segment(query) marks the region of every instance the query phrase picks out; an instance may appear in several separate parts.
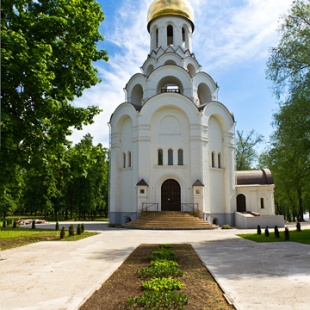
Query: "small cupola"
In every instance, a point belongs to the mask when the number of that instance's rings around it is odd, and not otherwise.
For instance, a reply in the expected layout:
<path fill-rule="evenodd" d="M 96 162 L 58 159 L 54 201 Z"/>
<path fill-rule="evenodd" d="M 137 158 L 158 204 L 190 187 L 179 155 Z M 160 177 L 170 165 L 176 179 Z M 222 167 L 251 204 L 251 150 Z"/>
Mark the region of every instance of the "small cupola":
<path fill-rule="evenodd" d="M 171 46 L 177 47 L 182 47 L 183 49 L 191 51 L 191 36 L 194 29 L 194 15 L 193 10 L 190 4 L 187 0 L 155 0 L 148 9 L 148 25 L 147 27 L 151 37 L 151 51 L 156 50 L 161 47 L 163 48 Z"/>

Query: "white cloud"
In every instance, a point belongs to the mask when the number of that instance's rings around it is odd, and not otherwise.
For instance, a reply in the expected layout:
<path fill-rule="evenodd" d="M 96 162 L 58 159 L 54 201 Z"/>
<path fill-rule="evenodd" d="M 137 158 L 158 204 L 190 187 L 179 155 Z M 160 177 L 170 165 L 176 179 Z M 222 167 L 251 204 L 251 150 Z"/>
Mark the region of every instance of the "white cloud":
<path fill-rule="evenodd" d="M 276 31 L 278 24 L 279 16 L 288 10 L 293 0 L 270 0 L 266 1 L 258 0 L 207 0 L 190 0 L 195 12 L 195 31 L 193 35 L 193 46 L 194 52 L 204 71 L 216 70 L 223 72 L 228 71 L 230 66 L 236 64 L 243 65 L 255 58 L 267 58 L 268 48 L 275 44 L 277 36 Z M 108 32 L 104 34 L 106 40 L 112 43 L 119 48 L 119 52 L 115 54 L 110 54 L 110 59 L 107 64 L 103 63 L 98 64 L 99 74 L 102 79 L 102 83 L 86 91 L 81 98 L 76 99 L 75 105 L 83 106 L 97 105 L 105 111 L 95 118 L 95 124 L 85 127 L 83 131 L 74 132 L 70 139 L 77 143 L 88 131 L 94 138 L 94 144 L 101 143 L 108 148 L 109 144 L 109 132 L 108 123 L 111 115 L 117 106 L 125 100 L 123 89 L 132 75 L 138 72 L 149 52 L 149 35 L 146 29 L 147 22 L 146 18 L 148 8 L 152 0 L 144 1 L 124 0 L 117 5 L 113 20 L 109 20 Z"/>

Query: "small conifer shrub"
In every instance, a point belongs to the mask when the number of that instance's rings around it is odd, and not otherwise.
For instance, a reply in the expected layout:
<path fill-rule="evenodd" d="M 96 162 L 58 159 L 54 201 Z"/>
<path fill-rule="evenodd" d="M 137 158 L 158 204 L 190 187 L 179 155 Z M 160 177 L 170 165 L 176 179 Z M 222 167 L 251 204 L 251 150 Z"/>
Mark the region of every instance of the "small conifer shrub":
<path fill-rule="evenodd" d="M 260 225 L 257 225 L 257 234 L 260 235 L 261 235 L 261 229 Z"/>
<path fill-rule="evenodd" d="M 276 238 L 280 238 L 280 234 L 277 226 L 276 224 L 274 228 L 274 233 Z"/>
<path fill-rule="evenodd" d="M 77 234 L 80 235 L 81 235 L 82 231 L 81 230 L 81 226 L 79 223 L 77 226 Z"/>
<path fill-rule="evenodd" d="M 296 229 L 299 233 L 301 230 L 301 226 L 300 222 L 297 222 L 296 225 Z"/>
<path fill-rule="evenodd" d="M 32 229 L 35 229 L 36 228 L 36 224 L 34 219 L 32 222 Z"/>
<path fill-rule="evenodd" d="M 59 224 L 57 220 L 55 227 L 55 230 L 58 231 L 59 229 Z"/>
<path fill-rule="evenodd" d="M 81 233 L 84 233 L 85 229 L 84 224 L 83 222 L 81 225 Z"/>
<path fill-rule="evenodd" d="M 60 239 L 64 239 L 65 237 L 65 227 L 62 227 L 61 231 L 60 232 Z"/>
<path fill-rule="evenodd" d="M 69 227 L 69 237 L 74 236 L 74 232 L 75 232 L 73 224 L 72 223 Z"/>
<path fill-rule="evenodd" d="M 285 229 L 285 233 L 284 231 L 285 235 L 285 239 L 287 242 L 290 238 L 289 230 L 286 226 Z"/>
<path fill-rule="evenodd" d="M 2 226 L 4 229 L 6 226 L 6 219 L 3 219 Z"/>
<path fill-rule="evenodd" d="M 13 228 L 16 228 L 17 227 L 17 223 L 15 219 L 13 222 Z"/>
<path fill-rule="evenodd" d="M 269 231 L 268 226 L 266 226 L 265 231 L 265 236 L 268 237 L 269 237 Z"/>

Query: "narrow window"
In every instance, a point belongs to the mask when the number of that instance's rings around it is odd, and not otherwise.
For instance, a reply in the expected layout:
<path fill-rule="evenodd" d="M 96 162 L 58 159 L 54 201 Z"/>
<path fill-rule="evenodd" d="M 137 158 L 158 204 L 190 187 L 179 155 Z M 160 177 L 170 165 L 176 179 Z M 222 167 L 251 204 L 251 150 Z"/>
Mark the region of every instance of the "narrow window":
<path fill-rule="evenodd" d="M 218 168 L 221 168 L 221 155 L 219 152 L 218 157 Z"/>
<path fill-rule="evenodd" d="M 156 31 L 156 36 L 155 40 L 156 44 L 156 48 L 158 48 L 159 36 L 159 32 L 157 28 Z"/>
<path fill-rule="evenodd" d="M 168 165 L 173 165 L 173 151 L 174 150 L 170 149 L 168 151 Z"/>
<path fill-rule="evenodd" d="M 215 156 L 214 152 L 212 152 L 211 157 L 211 164 L 214 169 L 215 166 L 215 158 L 214 154 Z"/>
<path fill-rule="evenodd" d="M 182 31 L 182 46 L 185 47 L 185 30 L 183 26 Z"/>
<path fill-rule="evenodd" d="M 158 165 L 163 165 L 163 151 L 164 150 L 160 149 L 158 151 Z"/>
<path fill-rule="evenodd" d="M 131 167 L 131 153 L 129 150 L 128 155 L 128 167 Z"/>
<path fill-rule="evenodd" d="M 123 168 L 126 168 L 126 155 L 127 154 L 123 153 Z"/>
<path fill-rule="evenodd" d="M 264 198 L 262 198 L 260 199 L 261 209 L 264 209 Z"/>
<path fill-rule="evenodd" d="M 167 45 L 173 45 L 173 28 L 170 24 L 167 28 Z"/>
<path fill-rule="evenodd" d="M 180 149 L 178 151 L 178 165 L 183 165 L 183 151 L 184 150 Z"/>

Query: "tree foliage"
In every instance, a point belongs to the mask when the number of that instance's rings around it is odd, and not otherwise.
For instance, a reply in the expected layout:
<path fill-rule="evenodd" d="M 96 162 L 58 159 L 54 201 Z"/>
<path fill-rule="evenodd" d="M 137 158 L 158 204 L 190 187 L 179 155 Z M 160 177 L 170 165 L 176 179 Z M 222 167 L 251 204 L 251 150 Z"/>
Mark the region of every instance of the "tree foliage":
<path fill-rule="evenodd" d="M 270 58 L 267 64 L 267 76 L 273 83 L 275 94 L 279 97 L 287 92 L 290 93 L 298 88 L 309 87 L 310 79 L 310 4 L 309 0 L 294 0 L 289 15 L 285 16 L 282 24 L 279 29 L 279 33 L 281 37 L 278 46 L 272 48 Z"/>
<path fill-rule="evenodd" d="M 239 170 L 249 170 L 253 169 L 253 166 L 255 161 L 258 157 L 258 155 L 255 149 L 256 146 L 263 141 L 263 136 L 258 134 L 253 130 L 252 130 L 246 135 L 241 131 L 237 130 L 237 135 L 235 143 L 236 145 L 235 152 L 236 150 L 236 169 Z"/>
<path fill-rule="evenodd" d="M 71 128 L 81 129 L 83 125 L 92 124 L 94 116 L 100 112 L 99 107 L 77 108 L 71 104 L 75 97 L 81 96 L 84 90 L 98 83 L 97 70 L 93 65 L 95 61 L 108 59 L 106 51 L 97 49 L 97 42 L 104 39 L 98 30 L 100 23 L 105 19 L 100 6 L 95 0 L 78 0 L 74 1 L 60 0 L 12 0 L 1 2 L 1 74 L 2 84 L 1 117 L 0 130 L 1 134 L 0 149 L 0 200 L 8 200 L 12 198 L 11 190 L 15 176 L 10 175 L 18 169 L 25 169 L 34 177 L 40 178 L 44 175 L 46 180 L 41 184 L 49 187 L 40 189 L 47 195 L 45 199 L 46 203 L 52 199 L 59 199 L 59 185 L 63 180 L 63 172 L 66 166 L 65 151 L 69 145 L 66 137 L 71 134 Z M 36 173 L 32 173 L 33 169 L 37 169 Z"/>
<path fill-rule="evenodd" d="M 278 46 L 272 49 L 268 64 L 267 77 L 273 82 L 275 95 L 279 98 L 284 96 L 284 100 L 275 114 L 273 123 L 275 130 L 271 138 L 270 148 L 266 153 L 262 161 L 272 170 L 276 186 L 275 198 L 278 211 L 286 215 L 288 219 L 292 216 L 302 222 L 304 210 L 310 209 L 309 199 L 310 193 L 310 90 L 310 0 L 295 0 L 292 5 L 290 13 L 284 17 L 283 22 L 279 30 L 281 37 Z"/>

